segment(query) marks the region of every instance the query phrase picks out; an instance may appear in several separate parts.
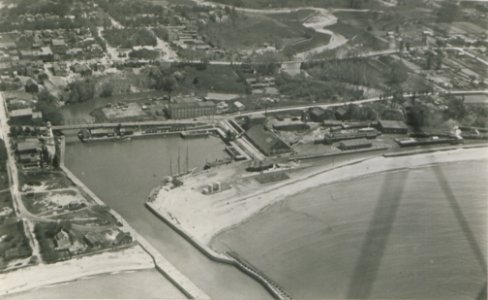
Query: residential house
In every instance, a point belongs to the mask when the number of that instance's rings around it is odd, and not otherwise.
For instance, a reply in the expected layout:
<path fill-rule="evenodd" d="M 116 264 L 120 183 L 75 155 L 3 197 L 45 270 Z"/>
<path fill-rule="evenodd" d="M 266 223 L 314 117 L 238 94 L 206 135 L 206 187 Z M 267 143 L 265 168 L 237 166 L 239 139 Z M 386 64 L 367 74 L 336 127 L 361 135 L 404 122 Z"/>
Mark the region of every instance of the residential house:
<path fill-rule="evenodd" d="M 66 250 L 70 248 L 71 246 L 71 242 L 69 234 L 66 230 L 62 229 L 55 235 L 54 239 L 57 251 L 58 250 Z"/>

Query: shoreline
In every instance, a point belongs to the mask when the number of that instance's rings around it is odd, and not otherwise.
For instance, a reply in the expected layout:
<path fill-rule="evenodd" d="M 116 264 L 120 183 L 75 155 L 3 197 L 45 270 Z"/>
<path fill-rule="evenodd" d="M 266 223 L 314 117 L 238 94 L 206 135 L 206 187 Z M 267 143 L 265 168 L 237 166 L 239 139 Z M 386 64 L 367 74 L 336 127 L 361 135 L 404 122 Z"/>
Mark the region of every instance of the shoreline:
<path fill-rule="evenodd" d="M 230 205 L 235 214 L 230 219 L 226 214 L 229 210 L 222 212 L 212 208 L 218 201 L 206 198 L 197 199 L 198 205 L 187 205 L 189 199 L 181 199 L 199 194 L 187 194 L 180 197 L 179 201 L 169 194 L 162 195 L 158 194 L 155 201 L 149 205 L 159 215 L 182 231 L 204 247 L 210 247 L 213 238 L 220 233 L 238 225 L 269 206 L 286 198 L 319 186 L 376 174 L 384 172 L 396 171 L 428 166 L 428 165 L 475 160 L 484 160 L 488 159 L 486 152 L 487 145 L 475 147 L 465 147 L 425 153 L 415 153 L 408 155 L 389 157 L 380 156 L 369 158 L 361 158 L 345 162 L 335 167 L 327 166 L 319 168 L 291 180 L 266 187 L 262 190 L 252 192 L 243 196 L 230 196 L 227 201 L 232 202 Z M 213 224 L 203 224 L 198 220 L 206 220 L 213 219 Z M 208 207 L 202 212 L 202 207 Z M 201 204 L 202 200 L 207 203 Z"/>
<path fill-rule="evenodd" d="M 140 245 L 136 245 L 130 248 L 113 252 L 109 251 L 99 254 L 77 258 L 51 264 L 38 265 L 0 274 L 0 280 L 2 284 L 0 287 L 0 296 L 15 294 L 25 292 L 39 288 L 60 285 L 86 278 L 108 274 L 119 273 L 130 271 L 138 271 L 154 269 L 154 263 Z"/>
<path fill-rule="evenodd" d="M 202 253 L 214 261 L 233 265 L 259 282 L 278 299 L 287 299 L 288 295 L 285 291 L 273 282 L 269 281 L 256 270 L 250 270 L 246 269 L 244 264 L 226 253 L 220 253 L 212 248 L 213 239 L 223 232 L 231 229 L 249 220 L 254 216 L 276 203 L 294 195 L 327 184 L 356 179 L 361 177 L 372 176 L 382 173 L 402 171 L 410 169 L 427 167 L 431 165 L 488 159 L 485 149 L 488 148 L 488 145 L 476 145 L 459 148 L 441 149 L 437 150 L 432 149 L 425 149 L 426 153 L 420 153 L 412 152 L 409 154 L 404 153 L 400 156 L 386 157 L 382 156 L 374 157 L 365 157 L 349 161 L 335 167 L 316 170 L 310 174 L 302 176 L 290 184 L 300 184 L 308 181 L 316 184 L 304 184 L 292 193 L 283 195 L 280 191 L 290 185 L 286 183 L 273 188 L 265 193 L 274 193 L 278 195 L 272 195 L 265 205 L 258 206 L 246 214 L 239 216 L 230 223 L 224 224 L 220 229 L 216 230 L 209 234 L 202 233 L 192 229 L 200 228 L 198 223 L 188 224 L 181 223 L 178 215 L 168 208 L 163 210 L 161 203 L 152 203 L 146 202 L 146 207 L 161 220 L 166 223 L 194 246 Z M 335 180 L 333 179 L 328 182 L 322 182 L 321 177 L 329 175 L 333 172 L 339 172 L 363 164 L 369 165 L 376 160 L 389 160 L 391 161 L 404 159 L 414 155 L 430 156 L 434 155 L 439 156 L 434 162 L 425 162 L 426 156 L 423 163 L 415 163 L 407 165 L 404 160 L 402 166 L 373 169 L 366 168 L 366 172 L 356 175 L 351 175 Z M 259 198 L 259 192 L 254 194 L 245 196 L 242 198 Z M 466 151 L 471 151 L 476 152 L 474 157 L 466 156 Z M 456 156 L 454 160 L 447 158 L 451 153 Z M 213 216 L 210 214 L 205 217 L 211 220 Z"/>

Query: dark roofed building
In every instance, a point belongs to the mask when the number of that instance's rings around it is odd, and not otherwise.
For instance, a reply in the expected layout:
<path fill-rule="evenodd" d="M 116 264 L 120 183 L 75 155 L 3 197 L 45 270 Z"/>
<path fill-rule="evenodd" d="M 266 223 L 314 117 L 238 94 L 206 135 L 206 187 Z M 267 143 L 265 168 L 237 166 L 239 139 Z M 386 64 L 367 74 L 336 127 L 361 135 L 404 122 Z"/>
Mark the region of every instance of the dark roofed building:
<path fill-rule="evenodd" d="M 372 142 L 366 139 L 362 138 L 361 139 L 349 140 L 343 141 L 339 144 L 338 148 L 342 150 L 342 151 L 349 150 L 359 149 L 364 148 L 368 148 L 372 146 Z"/>
<path fill-rule="evenodd" d="M 13 110 L 9 112 L 9 117 L 14 120 L 19 121 L 31 121 L 32 119 L 33 112 L 32 108 L 20 108 L 22 109 Z"/>
<path fill-rule="evenodd" d="M 348 111 L 346 107 L 340 107 L 336 109 L 335 114 L 337 119 L 340 120 L 344 120 L 348 117 L 347 116 Z"/>
<path fill-rule="evenodd" d="M 325 120 L 336 120 L 335 115 L 333 111 L 328 109 L 323 109 L 319 107 L 314 107 L 316 108 L 312 108 L 309 112 L 310 118 L 311 121 L 316 122 L 322 122 Z"/>
<path fill-rule="evenodd" d="M 65 39 L 53 39 L 51 43 L 51 47 L 53 52 L 59 54 L 65 54 L 65 53 L 67 50 L 67 46 L 65 41 L 63 40 Z"/>
<path fill-rule="evenodd" d="M 246 133 L 246 135 L 253 144 L 255 146 L 263 153 L 268 156 L 276 155 L 291 152 L 291 148 L 275 134 L 272 132 L 267 130 L 262 126 L 252 126 Z"/>
<path fill-rule="evenodd" d="M 385 120 L 379 120 L 378 123 L 378 128 L 381 132 L 386 133 L 391 133 L 404 134 L 408 133 L 408 128 L 405 123 L 405 122 L 401 121 Z"/>

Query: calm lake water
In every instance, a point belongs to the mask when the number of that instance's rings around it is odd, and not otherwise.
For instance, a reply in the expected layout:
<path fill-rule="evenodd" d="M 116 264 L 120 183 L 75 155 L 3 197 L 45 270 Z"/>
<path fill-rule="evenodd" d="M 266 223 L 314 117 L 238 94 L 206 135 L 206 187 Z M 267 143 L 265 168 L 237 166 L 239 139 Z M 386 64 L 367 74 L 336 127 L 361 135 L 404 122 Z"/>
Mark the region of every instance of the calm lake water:
<path fill-rule="evenodd" d="M 232 249 L 271 278 L 296 298 L 357 298 L 474 299 L 486 286 L 487 204 L 488 161 L 470 161 L 378 174 L 316 188 L 291 197 L 273 206 L 242 224 L 216 237 L 213 242 L 213 247 L 223 250 Z"/>
<path fill-rule="evenodd" d="M 162 221 L 156 217 L 145 208 L 144 204 L 151 190 L 160 183 L 163 177 L 169 175 L 170 161 L 173 161 L 173 169 L 176 173 L 178 152 L 180 152 L 180 164 L 182 171 L 185 167 L 187 145 L 189 154 L 189 167 L 202 168 L 205 162 L 225 157 L 224 144 L 219 140 L 213 137 L 198 139 L 184 140 L 177 136 L 171 137 L 139 139 L 128 142 L 114 143 L 110 142 L 90 143 L 71 143 L 67 145 L 65 163 L 84 183 L 106 203 L 118 212 L 142 235 L 187 277 L 214 299 L 271 299 L 263 287 L 234 267 L 213 262 L 208 259 Z M 113 297 L 109 289 L 104 297 Z M 140 285 L 151 290 L 151 285 Z M 102 280 L 101 285 L 106 285 Z"/>

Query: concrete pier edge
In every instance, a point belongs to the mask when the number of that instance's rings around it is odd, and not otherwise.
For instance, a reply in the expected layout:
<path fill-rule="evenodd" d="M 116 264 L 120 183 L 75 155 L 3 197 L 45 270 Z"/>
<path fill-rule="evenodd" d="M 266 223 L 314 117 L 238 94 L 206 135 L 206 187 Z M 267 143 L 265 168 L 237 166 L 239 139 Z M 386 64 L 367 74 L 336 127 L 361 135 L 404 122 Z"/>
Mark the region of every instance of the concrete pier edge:
<path fill-rule="evenodd" d="M 178 270 L 151 245 L 146 239 L 136 232 L 134 228 L 119 214 L 114 210 L 110 208 L 110 213 L 116 217 L 124 226 L 125 228 L 129 230 L 134 238 L 146 253 L 153 259 L 155 267 L 159 272 L 171 282 L 186 296 L 191 299 L 200 299 L 205 300 L 211 298 Z M 62 137 L 60 144 L 60 168 L 71 181 L 91 197 L 98 204 L 102 206 L 109 207 L 97 196 L 79 179 L 64 165 L 65 151 L 65 139 Z"/>
<path fill-rule="evenodd" d="M 167 224 L 202 253 L 207 257 L 213 261 L 230 265 L 236 267 L 243 272 L 249 275 L 265 288 L 275 299 L 285 300 L 286 299 L 292 299 L 283 289 L 271 283 L 254 271 L 247 268 L 240 262 L 234 258 L 220 253 L 218 253 L 209 247 L 199 242 L 190 234 L 180 226 L 158 212 L 156 208 L 150 203 L 146 202 L 146 207 L 156 216 Z"/>

